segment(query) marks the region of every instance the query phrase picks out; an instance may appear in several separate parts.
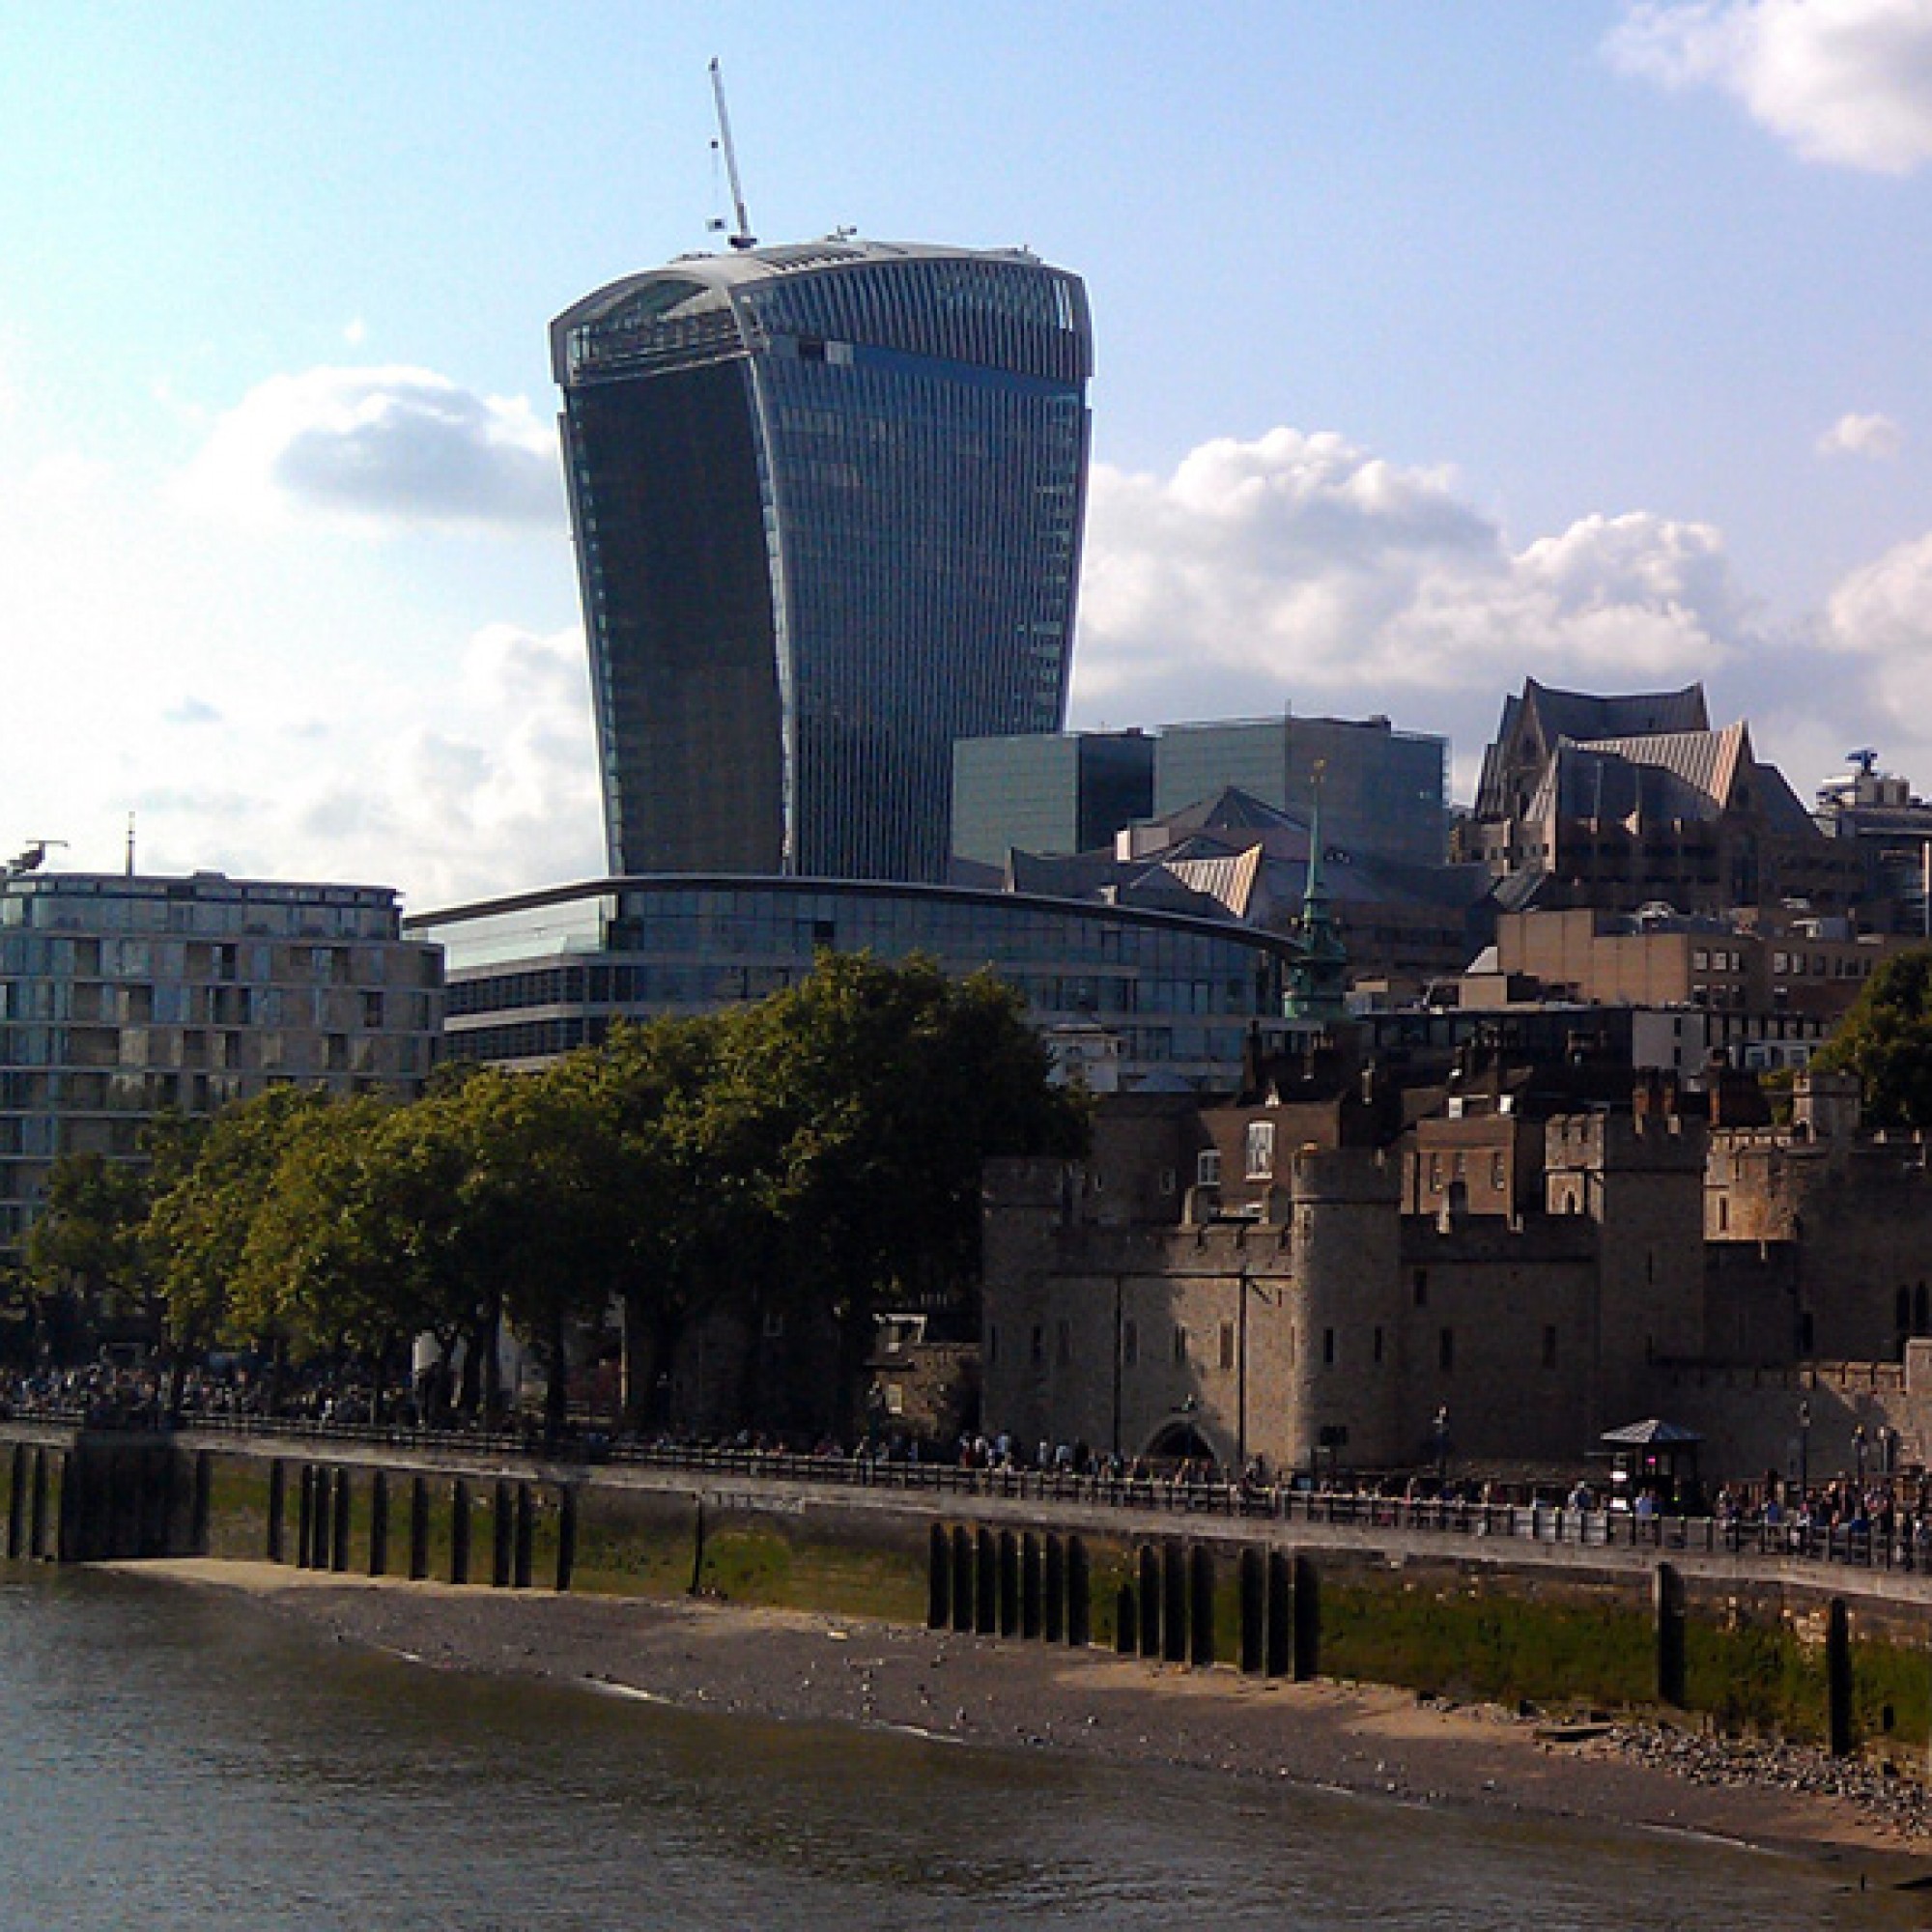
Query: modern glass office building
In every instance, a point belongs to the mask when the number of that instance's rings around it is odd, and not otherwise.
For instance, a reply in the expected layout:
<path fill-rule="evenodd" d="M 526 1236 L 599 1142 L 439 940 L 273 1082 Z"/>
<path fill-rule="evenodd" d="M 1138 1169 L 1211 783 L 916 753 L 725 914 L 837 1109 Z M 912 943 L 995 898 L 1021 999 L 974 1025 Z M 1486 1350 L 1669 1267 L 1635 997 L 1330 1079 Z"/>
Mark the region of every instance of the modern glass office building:
<path fill-rule="evenodd" d="M 1153 814 L 1155 738 L 1138 730 L 965 739 L 953 747 L 952 846 L 955 856 L 982 865 L 1004 867 L 1012 848 L 1031 853 L 1074 854 L 1111 845 L 1118 830 Z"/>
<path fill-rule="evenodd" d="M 1064 721 L 1084 502 L 1092 337 L 1082 283 L 1023 251 L 980 252 L 838 239 L 682 260 L 600 289 L 556 319 L 551 334 L 588 638 L 611 869 L 941 881 L 948 861 L 952 745 L 961 737 L 1057 731 Z"/>
<path fill-rule="evenodd" d="M 433 948 L 402 938 L 396 893 L 380 887 L 233 880 L 214 872 L 180 877 L 36 873 L 0 878 L 0 1253 L 15 1249 L 36 1209 L 54 1159 L 81 1151 L 119 1160 L 140 1156 L 142 1128 L 159 1114 L 204 1115 L 277 1083 L 298 1083 L 337 1093 L 415 1094 L 428 1074 L 440 1023 L 440 957 Z"/>
<path fill-rule="evenodd" d="M 757 999 L 804 980 L 821 951 L 867 952 L 890 961 L 920 952 L 954 975 L 988 968 L 1023 995 L 1031 1021 L 1048 1037 L 1108 1035 L 1118 1083 L 1224 1090 L 1238 1085 L 1247 1033 L 1256 1022 L 1279 1021 L 1289 971 L 1299 951 L 1293 940 L 1200 917 L 944 887 L 716 876 L 609 879 L 428 914 L 406 921 L 405 931 L 444 948 L 448 982 L 444 1051 L 449 1058 L 513 1065 L 538 1064 L 602 1037 L 613 1018 L 707 1011 Z"/>
<path fill-rule="evenodd" d="M 1155 755 L 1155 815 L 1164 817 L 1234 786 L 1294 817 L 1306 819 L 1312 808 L 1317 769 L 1321 772 L 1321 818 L 1325 839 L 1352 855 L 1439 867 L 1445 858 L 1447 831 L 1447 741 L 1439 736 L 1395 730 L 1386 718 L 1353 721 L 1290 715 L 1278 718 L 1164 725 Z"/>

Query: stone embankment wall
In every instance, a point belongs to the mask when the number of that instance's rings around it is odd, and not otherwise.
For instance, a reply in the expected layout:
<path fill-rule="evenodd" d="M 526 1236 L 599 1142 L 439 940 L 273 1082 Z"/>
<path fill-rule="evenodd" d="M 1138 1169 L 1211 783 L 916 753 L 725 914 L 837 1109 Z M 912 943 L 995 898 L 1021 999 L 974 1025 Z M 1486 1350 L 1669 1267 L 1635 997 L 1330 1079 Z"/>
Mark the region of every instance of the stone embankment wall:
<path fill-rule="evenodd" d="M 0 1427 L 0 1508 L 9 1557 L 71 1560 L 180 1553 L 284 1563 L 341 1574 L 647 1597 L 695 1594 L 1116 1651 L 1177 1666 L 1230 1666 L 1264 1676 L 1356 1678 L 1461 1699 L 1528 1700 L 1557 1710 L 1672 1707 L 1726 1729 L 1764 1731 L 1921 1763 L 1932 1736 L 1932 1578 L 1690 1548 L 1600 1548 L 1333 1523 L 1156 1517 L 1079 1503 L 875 1489 L 843 1490 L 750 1476 L 195 1437 L 94 1436 Z"/>

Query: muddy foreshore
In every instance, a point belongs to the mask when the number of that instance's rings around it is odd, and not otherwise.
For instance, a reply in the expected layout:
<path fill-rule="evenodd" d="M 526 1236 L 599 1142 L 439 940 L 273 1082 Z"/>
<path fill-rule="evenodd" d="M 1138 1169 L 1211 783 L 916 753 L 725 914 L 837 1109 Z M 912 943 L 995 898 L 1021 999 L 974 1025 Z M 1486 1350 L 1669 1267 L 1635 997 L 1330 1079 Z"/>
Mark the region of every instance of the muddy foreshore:
<path fill-rule="evenodd" d="M 1803 1747 L 1727 1741 L 1650 1722 L 1561 1721 L 1543 1714 L 1450 1704 L 1385 1688 L 1324 1681 L 1298 1685 L 814 1613 L 745 1608 L 697 1600 L 616 1599 L 357 1579 L 264 1564 L 185 1559 L 106 1566 L 153 1581 L 244 1593 L 268 1614 L 423 1667 L 524 1677 L 699 1712 L 815 1724 L 857 1724 L 988 1748 L 1074 1752 L 1118 1764 L 1152 1763 L 1247 1778 L 1280 1780 L 1445 1806 L 1475 1806 L 1692 1834 L 1831 1861 L 1856 1885 L 1932 1887 L 1932 1812 L 1922 1781 L 1878 1766 L 1841 1764 Z"/>

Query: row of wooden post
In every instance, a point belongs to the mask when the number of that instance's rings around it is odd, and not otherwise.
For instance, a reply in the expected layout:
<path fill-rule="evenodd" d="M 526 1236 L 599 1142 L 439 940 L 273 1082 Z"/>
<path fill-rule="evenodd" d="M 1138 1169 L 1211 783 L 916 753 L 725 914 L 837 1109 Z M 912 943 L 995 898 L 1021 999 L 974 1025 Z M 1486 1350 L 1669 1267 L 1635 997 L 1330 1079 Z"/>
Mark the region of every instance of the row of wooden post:
<path fill-rule="evenodd" d="M 1077 1535 L 935 1524 L 930 1530 L 928 1575 L 928 1627 L 1085 1647 L 1092 1641 L 1090 1563 L 1085 1541 Z"/>
<path fill-rule="evenodd" d="M 50 1506 L 51 1491 L 48 1449 L 23 1442 L 13 1445 L 5 1555 L 11 1559 L 53 1558 L 57 1555 L 55 1526 Z"/>
<path fill-rule="evenodd" d="M 928 1627 L 1086 1647 L 1092 1640 L 1091 1558 L 1080 1535 L 935 1523 L 929 1533 Z M 1174 1540 L 1142 1545 L 1135 1553 L 1131 1575 L 1116 1591 L 1115 1646 L 1118 1653 L 1204 1667 L 1217 1663 L 1215 1553 L 1204 1545 Z M 1237 1649 L 1231 1661 L 1246 1673 L 1307 1680 L 1320 1669 L 1320 1591 L 1316 1568 L 1308 1556 L 1250 1546 L 1239 1552 Z"/>
<path fill-rule="evenodd" d="M 270 1465 L 268 1518 L 268 1559 L 312 1570 L 349 1571 L 356 1487 L 350 1467 L 298 1463 L 291 1513 L 289 1464 L 278 1459 Z M 532 1587 L 537 1486 L 527 1481 L 499 1477 L 488 1486 L 489 1567 L 486 1579 L 473 1548 L 473 1522 L 480 1484 L 459 1476 L 449 1482 L 449 1539 L 445 1580 L 458 1585 L 486 1581 L 498 1588 Z M 429 1578 L 431 1570 L 432 1481 L 421 1474 L 394 1480 L 407 1493 L 396 1496 L 387 1471 L 369 1470 L 367 1488 L 368 1576 L 402 1575 L 415 1581 Z M 557 1591 L 568 1591 L 575 1560 L 576 1500 L 569 1488 L 560 1486 L 554 1571 L 547 1580 Z"/>

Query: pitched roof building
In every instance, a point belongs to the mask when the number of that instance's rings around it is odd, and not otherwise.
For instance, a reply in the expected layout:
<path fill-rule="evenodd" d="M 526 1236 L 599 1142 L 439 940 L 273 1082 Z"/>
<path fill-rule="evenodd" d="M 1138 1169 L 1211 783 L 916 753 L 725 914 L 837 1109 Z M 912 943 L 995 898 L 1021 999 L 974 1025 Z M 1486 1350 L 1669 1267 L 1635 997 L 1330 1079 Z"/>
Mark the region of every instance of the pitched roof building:
<path fill-rule="evenodd" d="M 1858 899 L 1862 877 L 1851 855 L 1823 834 L 1776 768 L 1757 759 L 1745 723 L 1711 729 L 1701 689 L 1603 698 L 1549 690 L 1529 679 L 1520 697 L 1507 699 L 1498 738 L 1489 749 L 1466 850 L 1499 881 L 1498 899 L 1509 909 L 1580 907 L 1626 911 L 1662 902 L 1682 912 L 1713 912 L 1804 899 L 1821 913 L 1847 908 Z"/>

